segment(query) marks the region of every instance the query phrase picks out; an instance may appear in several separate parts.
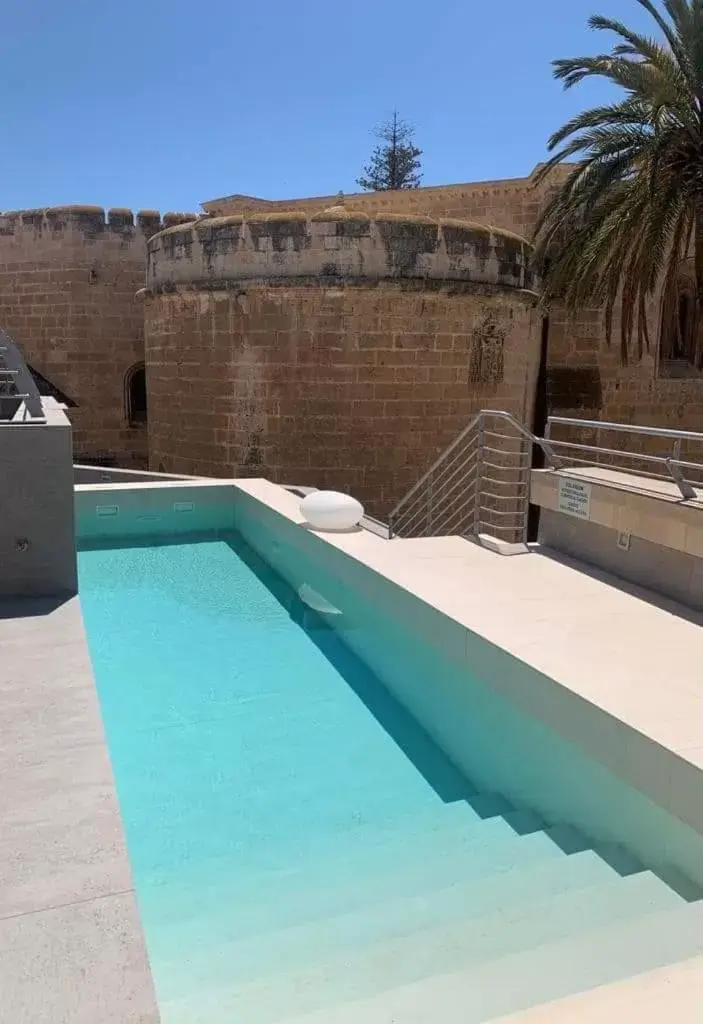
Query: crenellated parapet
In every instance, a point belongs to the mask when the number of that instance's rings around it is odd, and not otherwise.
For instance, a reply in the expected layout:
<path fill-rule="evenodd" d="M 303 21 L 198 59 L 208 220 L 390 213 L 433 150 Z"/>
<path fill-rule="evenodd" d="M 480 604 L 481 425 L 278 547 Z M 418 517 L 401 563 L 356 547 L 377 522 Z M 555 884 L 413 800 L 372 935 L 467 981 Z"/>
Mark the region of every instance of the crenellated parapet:
<path fill-rule="evenodd" d="M 196 220 L 198 214 L 169 212 L 162 215 L 157 210 L 141 210 L 135 211 L 125 208 L 106 208 L 88 205 L 68 205 L 54 207 L 4 212 L 0 214 L 0 238 L 13 238 L 17 241 L 47 238 L 82 238 L 88 243 L 112 236 L 125 237 L 145 240 L 163 229 Z"/>
<path fill-rule="evenodd" d="M 389 213 L 373 216 L 338 205 L 316 214 L 292 211 L 256 216 L 204 217 L 192 223 L 179 223 L 154 234 L 148 241 L 147 287 L 156 292 L 180 286 L 211 287 L 260 282 L 314 281 L 359 283 L 389 279 L 420 279 L 442 283 L 461 282 L 529 290 L 536 286 L 530 263 L 532 247 L 525 238 L 506 230 L 468 221 Z"/>

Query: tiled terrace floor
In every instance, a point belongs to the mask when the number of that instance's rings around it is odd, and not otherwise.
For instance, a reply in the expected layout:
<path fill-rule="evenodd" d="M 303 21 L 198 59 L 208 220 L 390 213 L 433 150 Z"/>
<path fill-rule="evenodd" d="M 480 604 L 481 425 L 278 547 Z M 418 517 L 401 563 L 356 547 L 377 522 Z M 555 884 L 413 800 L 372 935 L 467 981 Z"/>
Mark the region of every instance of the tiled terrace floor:
<path fill-rule="evenodd" d="M 2 739 L 0 750 L 0 1019 L 5 1024 L 154 1024 L 159 1020 L 131 879 L 111 772 L 77 597 L 60 604 L 35 600 L 0 604 L 0 701 L 2 709 Z"/>

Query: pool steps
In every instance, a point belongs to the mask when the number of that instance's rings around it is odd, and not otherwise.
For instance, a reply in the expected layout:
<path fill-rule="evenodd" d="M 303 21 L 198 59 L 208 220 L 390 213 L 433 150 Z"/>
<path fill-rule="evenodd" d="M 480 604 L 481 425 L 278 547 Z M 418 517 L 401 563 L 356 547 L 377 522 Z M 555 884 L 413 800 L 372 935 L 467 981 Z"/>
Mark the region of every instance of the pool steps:
<path fill-rule="evenodd" d="M 427 978 L 410 985 L 387 990 L 373 997 L 330 1006 L 320 1011 L 302 1014 L 287 1013 L 281 1020 L 288 1024 L 428 1024 L 485 1024 L 499 1017 L 600 985 L 604 985 L 687 958 L 692 947 L 700 950 L 703 927 L 703 911 L 699 905 L 686 907 L 587 931 L 555 943 L 551 943 L 454 972 Z M 168 1024 L 185 1024 L 185 1018 L 175 1016 Z"/>
<path fill-rule="evenodd" d="M 242 1021 L 252 1024 L 357 1024 L 429 1024 L 440 1018 L 444 1024 L 472 1024 L 703 952 L 703 902 L 690 902 L 618 847 L 595 853 L 581 833 L 567 825 L 547 826 L 534 812 L 512 808 L 502 797 L 485 794 L 420 813 L 418 822 L 406 815 L 382 828 L 370 824 L 346 831 L 335 846 L 330 837 L 310 845 L 307 859 L 287 868 L 258 871 L 207 891 L 202 879 L 194 879 L 190 907 L 185 887 L 154 886 L 157 900 L 174 899 L 168 923 L 159 909 L 160 933 L 151 932 L 151 952 L 160 960 L 160 1000 L 165 1024 Z M 187 977 L 180 981 L 183 948 L 190 949 Z M 230 900 L 231 916 L 221 913 Z"/>

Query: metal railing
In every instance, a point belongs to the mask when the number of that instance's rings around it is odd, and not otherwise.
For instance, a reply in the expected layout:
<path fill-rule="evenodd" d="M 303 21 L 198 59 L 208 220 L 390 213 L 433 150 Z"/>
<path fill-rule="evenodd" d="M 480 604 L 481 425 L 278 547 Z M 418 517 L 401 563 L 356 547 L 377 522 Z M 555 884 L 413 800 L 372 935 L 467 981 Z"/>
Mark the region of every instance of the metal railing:
<path fill-rule="evenodd" d="M 530 476 L 534 446 L 543 451 L 547 465 L 556 468 L 561 464 L 547 439 L 537 438 L 508 412 L 482 409 L 392 511 L 389 521 L 389 536 L 409 537 L 490 534 L 508 542 L 525 542 L 527 534 Z"/>
<path fill-rule="evenodd" d="M 423 537 L 450 535 L 477 536 L 484 533 L 509 542 L 526 542 L 529 510 L 530 473 L 535 464 L 535 449 L 542 450 L 545 467 L 588 478 L 588 470 L 612 470 L 631 477 L 620 481 L 645 491 L 649 481 L 674 483 L 684 501 L 703 497 L 697 490 L 703 488 L 703 462 L 682 457 L 685 449 L 700 448 L 703 461 L 703 433 L 554 416 L 549 417 L 544 438 L 537 437 L 506 411 L 482 409 L 391 512 L 389 520 L 389 537 Z M 556 437 L 554 432 L 561 429 L 599 434 L 611 432 L 640 447 L 636 450 Z M 659 453 L 640 449 L 664 444 L 667 450 Z M 653 486 L 651 492 L 661 494 L 661 487 Z"/>
<path fill-rule="evenodd" d="M 46 420 L 42 400 L 34 380 L 18 348 L 6 332 L 0 329 L 0 423 L 44 424 Z"/>
<path fill-rule="evenodd" d="M 657 480 L 675 484 L 682 498 L 688 500 L 698 498 L 697 489 L 703 488 L 703 462 L 682 458 L 683 448 L 698 451 L 703 460 L 703 433 L 699 432 L 615 423 L 556 416 L 549 416 L 544 436 L 553 451 L 557 451 L 563 468 L 575 468 L 586 474 L 588 469 L 610 469 L 642 478 L 640 488 L 646 489 L 647 480 Z M 557 439 L 554 435 L 560 428 L 572 433 L 587 432 L 595 435 L 597 441 L 604 432 L 616 435 L 634 445 L 634 449 L 609 445 L 584 443 L 582 436 L 578 441 Z M 667 449 L 657 454 L 653 448 Z"/>

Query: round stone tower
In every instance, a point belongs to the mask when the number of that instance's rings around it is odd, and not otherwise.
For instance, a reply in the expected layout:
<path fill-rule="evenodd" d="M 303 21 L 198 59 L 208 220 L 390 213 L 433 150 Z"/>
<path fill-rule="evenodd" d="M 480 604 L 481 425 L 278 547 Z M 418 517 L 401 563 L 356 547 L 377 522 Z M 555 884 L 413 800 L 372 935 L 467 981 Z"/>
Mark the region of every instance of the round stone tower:
<path fill-rule="evenodd" d="M 473 223 L 385 214 L 373 218 L 340 205 L 317 214 L 278 213 L 258 218 L 207 218 L 159 232 L 149 240 L 145 319 L 150 467 L 167 471 L 228 476 L 264 476 L 282 483 L 344 489 L 359 497 L 373 514 L 384 515 L 481 406 L 499 407 L 529 422 L 539 358 L 540 332 L 528 242 L 512 233 Z"/>

